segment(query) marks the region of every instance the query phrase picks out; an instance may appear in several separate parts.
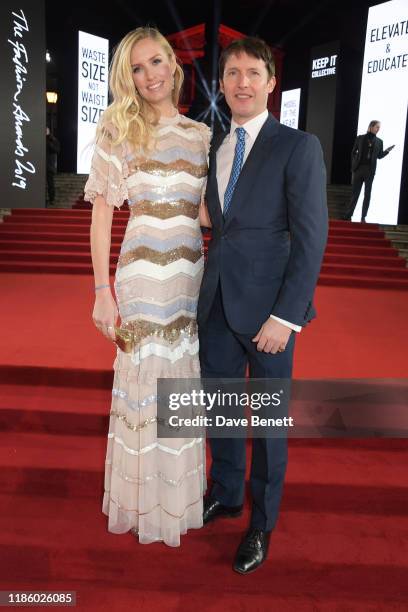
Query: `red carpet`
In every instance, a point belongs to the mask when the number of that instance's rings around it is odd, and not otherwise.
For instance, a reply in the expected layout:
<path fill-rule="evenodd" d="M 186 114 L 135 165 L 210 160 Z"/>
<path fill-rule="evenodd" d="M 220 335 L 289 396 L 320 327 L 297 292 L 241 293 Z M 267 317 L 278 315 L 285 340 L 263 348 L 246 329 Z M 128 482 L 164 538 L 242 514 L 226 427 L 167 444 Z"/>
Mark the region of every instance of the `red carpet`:
<path fill-rule="evenodd" d="M 95 331 L 91 318 L 93 303 L 93 280 L 91 276 L 77 275 L 1 274 L 0 312 L 7 313 L 3 325 L 0 349 L 0 372 L 6 369 L 10 376 L 14 369 L 25 368 L 24 380 L 30 383 L 38 382 L 38 372 L 59 372 L 58 377 L 50 376 L 43 384 L 56 384 L 65 376 L 67 380 L 77 375 L 81 385 L 95 373 L 105 372 L 111 377 L 114 347 Z M 319 318 L 302 331 L 297 342 L 294 376 L 303 378 L 326 377 L 407 377 L 407 364 L 408 328 L 407 323 L 408 293 L 403 291 L 388 291 L 327 287 L 318 287 L 315 300 Z M 35 379 L 29 379 L 30 371 L 34 372 Z M 86 370 L 82 380 L 81 370 Z"/>
<path fill-rule="evenodd" d="M 0 421 L 3 434 L 0 451 L 1 589 L 76 590 L 79 610 L 181 610 L 304 611 L 347 611 L 407 610 L 408 593 L 407 441 L 387 439 L 351 440 L 290 440 L 290 456 L 281 514 L 267 563 L 257 573 L 244 577 L 233 573 L 230 567 L 236 547 L 248 521 L 248 508 L 241 520 L 225 520 L 184 536 L 179 550 L 159 544 L 140 546 L 131 534 L 117 536 L 106 532 L 106 518 L 100 510 L 114 347 L 98 335 L 92 324 L 93 277 L 83 274 L 20 274 L 1 273 L 2 342 L 0 348 Z M 407 377 L 408 328 L 406 324 L 408 293 L 404 291 L 319 286 L 315 297 L 319 317 L 297 339 L 295 376 L 299 378 L 340 377 Z M 381 247 L 388 254 L 370 252 L 369 257 L 395 258 L 386 245 Z M 78 237 L 67 252 L 78 255 Z"/>

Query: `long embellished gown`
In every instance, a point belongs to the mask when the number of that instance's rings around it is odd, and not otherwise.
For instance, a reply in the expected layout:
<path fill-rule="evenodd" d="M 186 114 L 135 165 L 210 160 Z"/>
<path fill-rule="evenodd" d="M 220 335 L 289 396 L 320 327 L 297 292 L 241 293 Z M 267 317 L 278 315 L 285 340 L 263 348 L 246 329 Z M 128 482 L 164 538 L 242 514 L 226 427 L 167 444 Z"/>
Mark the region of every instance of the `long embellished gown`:
<path fill-rule="evenodd" d="M 115 291 L 122 327 L 133 333 L 134 347 L 129 353 L 117 348 L 106 454 L 104 491 L 102 510 L 108 517 L 108 531 L 115 533 L 133 532 L 142 544 L 161 540 L 171 546 L 180 546 L 180 538 L 188 529 L 202 527 L 202 501 L 205 488 L 205 442 L 202 438 L 186 439 L 157 439 L 157 378 L 199 378 L 198 343 L 196 313 L 199 289 L 203 271 L 203 247 L 198 215 L 207 172 L 207 161 L 210 132 L 207 126 L 179 114 L 170 118 L 162 117 L 158 123 L 154 151 L 134 153 L 127 142 L 114 146 L 109 130 L 96 144 L 90 174 L 85 187 L 85 200 L 93 202 L 98 193 L 103 195 L 109 205 L 119 207 L 128 199 L 130 214 L 118 261 L 115 278 Z"/>

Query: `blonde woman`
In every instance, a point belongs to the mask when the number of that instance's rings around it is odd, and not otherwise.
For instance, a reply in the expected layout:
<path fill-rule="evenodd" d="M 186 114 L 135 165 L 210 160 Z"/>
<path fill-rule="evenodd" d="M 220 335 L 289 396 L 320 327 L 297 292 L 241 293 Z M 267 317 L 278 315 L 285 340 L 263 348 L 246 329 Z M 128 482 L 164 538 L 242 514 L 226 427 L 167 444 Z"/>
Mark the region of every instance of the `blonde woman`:
<path fill-rule="evenodd" d="M 184 75 L 167 40 L 154 28 L 138 28 L 125 36 L 115 50 L 110 73 L 110 88 L 113 100 L 99 122 L 91 171 L 85 189 L 85 199 L 93 203 L 91 234 L 91 246 L 96 292 L 93 320 L 97 328 L 110 340 L 118 340 L 105 467 L 105 487 L 102 510 L 108 517 L 108 530 L 114 533 L 132 532 L 143 543 L 162 541 L 171 546 L 180 546 L 180 534 L 202 526 L 202 499 L 205 486 L 204 440 L 198 439 L 157 439 L 157 378 L 197 378 L 199 371 L 196 310 L 203 265 L 200 213 L 204 224 L 205 209 L 201 203 L 207 171 L 207 156 L 210 136 L 208 127 L 180 115 L 177 108 Z M 114 284 L 116 299 L 112 295 L 109 280 L 109 256 L 113 209 L 128 199 L 130 214 L 119 257 Z M 121 333 L 115 336 L 118 314 L 121 320 Z M 123 344 L 117 339 L 125 335 L 128 341 Z"/>

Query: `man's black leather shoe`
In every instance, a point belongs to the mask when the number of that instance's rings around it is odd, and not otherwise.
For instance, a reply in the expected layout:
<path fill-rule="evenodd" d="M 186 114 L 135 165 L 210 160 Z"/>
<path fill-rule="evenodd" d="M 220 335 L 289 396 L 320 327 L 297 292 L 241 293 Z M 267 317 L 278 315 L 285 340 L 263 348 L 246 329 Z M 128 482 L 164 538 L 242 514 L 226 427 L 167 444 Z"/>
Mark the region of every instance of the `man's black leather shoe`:
<path fill-rule="evenodd" d="M 236 572 L 243 574 L 249 573 L 255 570 L 264 562 L 267 557 L 271 532 L 267 532 L 257 528 L 250 528 L 240 544 L 238 548 L 233 567 Z"/>
<path fill-rule="evenodd" d="M 204 498 L 203 505 L 203 523 L 205 524 L 219 517 L 228 517 L 232 518 L 239 517 L 242 513 L 243 505 L 230 507 L 223 505 L 218 501 L 208 496 Z"/>

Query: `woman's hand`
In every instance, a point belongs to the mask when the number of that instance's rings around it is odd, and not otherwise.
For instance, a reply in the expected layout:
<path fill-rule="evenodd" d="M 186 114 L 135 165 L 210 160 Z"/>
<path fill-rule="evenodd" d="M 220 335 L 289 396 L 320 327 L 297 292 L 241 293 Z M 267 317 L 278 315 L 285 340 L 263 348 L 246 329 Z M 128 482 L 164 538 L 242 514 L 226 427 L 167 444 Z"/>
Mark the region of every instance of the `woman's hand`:
<path fill-rule="evenodd" d="M 92 318 L 96 326 L 103 334 L 109 340 L 115 341 L 115 335 L 114 326 L 116 323 L 118 316 L 118 309 L 109 287 L 96 291 L 95 301 Z"/>

